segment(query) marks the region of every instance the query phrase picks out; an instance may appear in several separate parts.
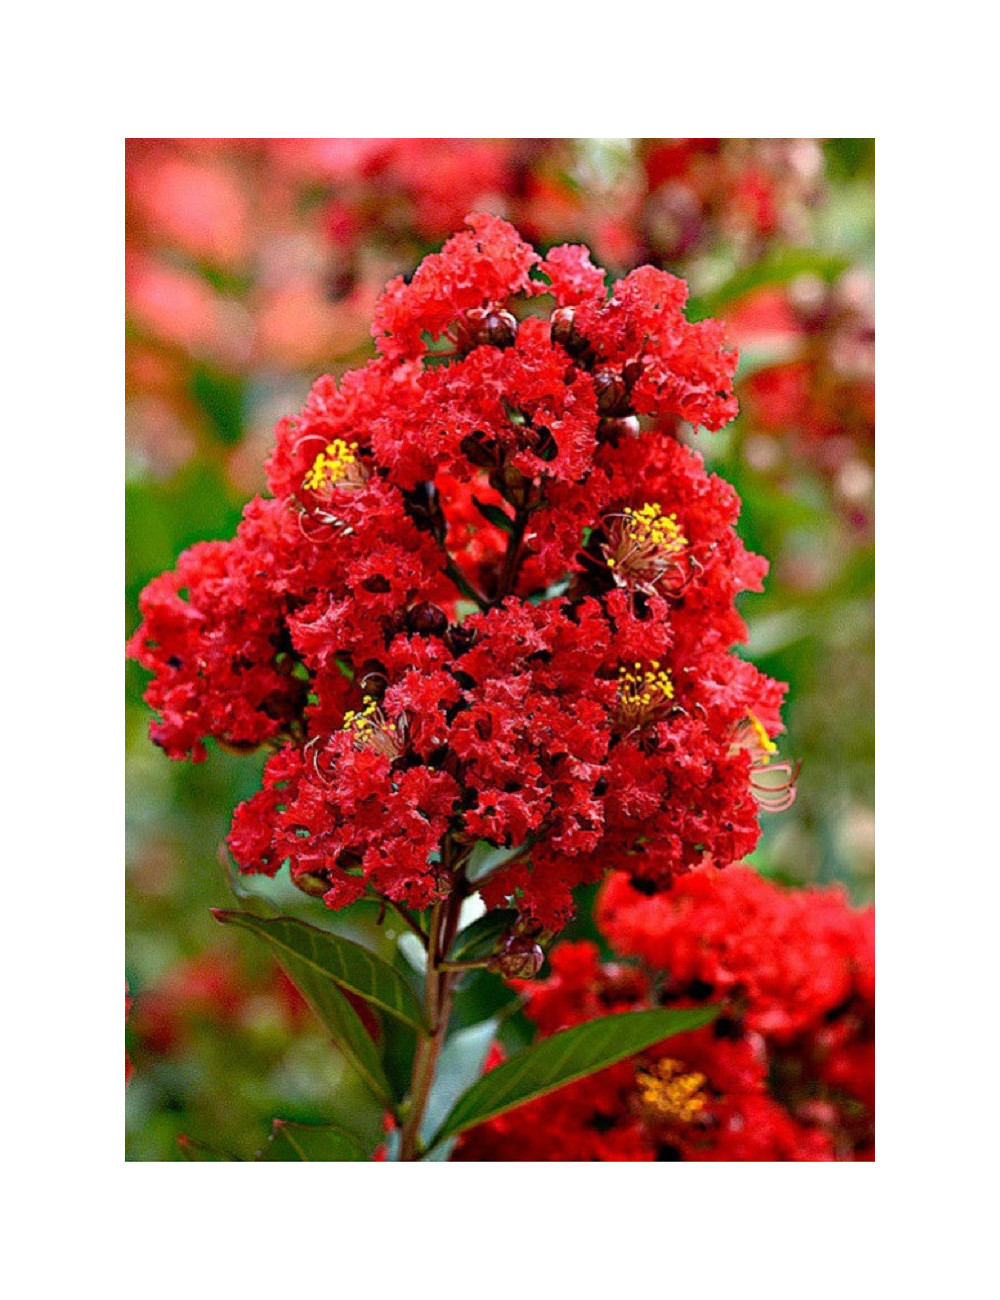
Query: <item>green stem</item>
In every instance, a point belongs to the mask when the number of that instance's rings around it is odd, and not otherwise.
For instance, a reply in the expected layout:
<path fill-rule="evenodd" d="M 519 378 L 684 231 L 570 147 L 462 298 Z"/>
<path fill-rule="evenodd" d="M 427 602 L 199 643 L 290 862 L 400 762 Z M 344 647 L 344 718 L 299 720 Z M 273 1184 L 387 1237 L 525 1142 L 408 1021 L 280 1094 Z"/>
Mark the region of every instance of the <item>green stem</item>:
<path fill-rule="evenodd" d="M 455 936 L 464 893 L 461 888 L 456 888 L 446 901 L 438 905 L 432 912 L 424 995 L 426 1017 L 430 1030 L 419 1035 L 412 1068 L 409 1106 L 401 1133 L 399 1160 L 414 1161 L 421 1159 L 422 1152 L 419 1131 L 433 1082 L 437 1062 L 446 1034 L 455 976 L 443 960 Z"/>

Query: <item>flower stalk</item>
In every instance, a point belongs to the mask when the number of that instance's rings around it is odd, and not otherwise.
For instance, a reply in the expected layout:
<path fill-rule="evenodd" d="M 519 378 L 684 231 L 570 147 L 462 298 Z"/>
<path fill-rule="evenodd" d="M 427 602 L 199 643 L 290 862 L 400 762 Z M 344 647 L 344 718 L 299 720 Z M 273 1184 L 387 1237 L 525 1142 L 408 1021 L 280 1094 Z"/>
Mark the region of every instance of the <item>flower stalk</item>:
<path fill-rule="evenodd" d="M 424 994 L 424 1005 L 428 1029 L 419 1033 L 411 1075 L 409 1107 L 401 1130 L 399 1161 L 415 1161 L 421 1159 L 423 1152 L 420 1129 L 434 1079 L 438 1058 L 446 1035 L 457 968 L 444 960 L 457 931 L 464 890 L 457 887 L 448 898 L 433 909 L 428 947 Z"/>

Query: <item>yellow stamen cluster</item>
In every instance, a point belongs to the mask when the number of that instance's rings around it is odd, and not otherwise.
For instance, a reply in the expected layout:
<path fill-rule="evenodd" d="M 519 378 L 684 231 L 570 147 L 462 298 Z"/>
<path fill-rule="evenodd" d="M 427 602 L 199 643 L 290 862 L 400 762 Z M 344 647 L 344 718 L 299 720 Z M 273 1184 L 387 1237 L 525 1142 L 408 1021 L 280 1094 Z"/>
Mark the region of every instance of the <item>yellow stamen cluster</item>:
<path fill-rule="evenodd" d="M 342 483 L 357 463 L 357 443 L 347 443 L 338 438 L 329 443 L 325 449 L 317 455 L 312 467 L 303 480 L 303 486 L 306 490 L 317 492 L 329 487 Z"/>
<path fill-rule="evenodd" d="M 626 506 L 624 511 L 625 521 L 624 527 L 639 544 L 653 546 L 660 550 L 675 553 L 687 546 L 687 539 L 683 534 L 674 512 L 666 516 L 658 503 L 647 503 L 636 510 Z"/>
<path fill-rule="evenodd" d="M 361 733 L 377 725 L 378 707 L 376 700 L 371 697 L 365 696 L 362 707 L 359 711 L 349 710 L 345 712 L 343 725 L 345 730 Z"/>
<path fill-rule="evenodd" d="M 389 723 L 375 699 L 365 695 L 360 711 L 349 710 L 344 714 L 343 730 L 352 733 L 356 749 L 372 749 L 392 759 L 398 757 L 402 751 L 394 727 Z"/>
<path fill-rule="evenodd" d="M 703 1090 L 707 1078 L 699 1072 L 686 1072 L 683 1063 L 666 1057 L 648 1070 L 639 1070 L 636 1075 L 640 1107 L 651 1118 L 659 1122 L 692 1123 L 704 1109 L 707 1100 Z"/>
<path fill-rule="evenodd" d="M 630 730 L 651 720 L 674 699 L 675 689 L 669 670 L 661 668 L 660 662 L 654 659 L 647 669 L 638 661 L 631 667 L 624 665 L 618 669 L 618 719 Z"/>
<path fill-rule="evenodd" d="M 650 593 L 676 590 L 683 587 L 688 575 L 680 557 L 689 543 L 674 514 L 665 514 L 659 503 L 648 503 L 636 509 L 627 506 L 622 513 L 611 517 L 606 521 L 607 543 L 603 548 L 604 558 L 617 584 L 621 586 L 632 586 Z"/>

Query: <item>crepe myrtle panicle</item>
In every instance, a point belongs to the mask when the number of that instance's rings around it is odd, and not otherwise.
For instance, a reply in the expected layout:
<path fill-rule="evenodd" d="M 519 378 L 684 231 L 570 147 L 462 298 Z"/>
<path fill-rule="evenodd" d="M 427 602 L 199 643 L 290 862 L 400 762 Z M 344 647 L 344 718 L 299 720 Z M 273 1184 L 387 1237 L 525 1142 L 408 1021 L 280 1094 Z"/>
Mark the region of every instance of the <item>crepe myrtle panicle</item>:
<path fill-rule="evenodd" d="M 551 975 L 524 988 L 527 1014 L 543 1037 L 594 1018 L 641 1008 L 716 1004 L 721 1013 L 716 1020 L 471 1130 L 460 1142 L 458 1159 L 518 1161 L 858 1161 L 874 1159 L 874 909 L 853 910 L 840 889 L 785 890 L 740 866 L 720 873 L 698 869 L 677 880 L 670 890 L 651 898 L 623 873 L 612 873 L 602 888 L 595 913 L 599 929 L 615 956 L 606 962 L 593 942 L 558 942 L 551 951 Z"/>
<path fill-rule="evenodd" d="M 760 805 L 787 806 L 795 787 L 789 767 L 777 765 L 778 791 L 760 775 L 772 756 L 784 689 L 731 652 L 746 630 L 733 602 L 740 590 L 759 590 L 767 562 L 746 552 L 734 530 L 740 500 L 677 436 L 679 421 L 716 431 L 737 413 L 731 385 L 737 361 L 718 322 L 685 319 L 685 282 L 646 265 L 608 287 L 583 246 L 558 246 L 542 258 L 501 218 L 476 214 L 441 250 L 387 285 L 373 316 L 377 358 L 339 380 L 319 378 L 298 416 L 280 421 L 267 467 L 271 497 L 251 500 L 233 540 L 198 543 L 145 589 L 129 652 L 153 673 L 145 698 L 158 715 L 151 737 L 171 758 L 202 760 L 209 740 L 238 751 L 269 747 L 262 789 L 236 810 L 228 845 L 243 871 L 273 875 L 287 862 L 293 882 L 338 909 L 369 892 L 416 910 L 477 889 L 488 907 L 514 906 L 526 933 L 558 930 L 572 913 L 572 889 L 618 862 L 651 894 L 700 863 L 723 868 L 754 849 Z M 468 868 L 477 847 L 497 860 L 486 873 Z M 664 1095 L 690 1086 L 661 1078 Z"/>

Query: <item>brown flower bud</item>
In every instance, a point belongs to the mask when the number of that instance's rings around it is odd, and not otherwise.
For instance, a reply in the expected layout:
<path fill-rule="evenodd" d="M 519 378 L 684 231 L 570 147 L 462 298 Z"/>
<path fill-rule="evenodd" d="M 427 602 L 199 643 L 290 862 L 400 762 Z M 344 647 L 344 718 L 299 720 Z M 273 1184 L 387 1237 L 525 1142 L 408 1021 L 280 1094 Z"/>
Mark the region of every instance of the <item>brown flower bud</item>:
<path fill-rule="evenodd" d="M 407 626 L 412 632 L 423 635 L 430 635 L 441 636 L 447 628 L 448 620 L 443 610 L 436 605 L 428 602 L 421 602 L 410 609 L 407 614 Z"/>
<path fill-rule="evenodd" d="M 501 348 L 507 348 L 515 342 L 517 336 L 518 326 L 516 318 L 509 311 L 490 312 L 479 331 L 479 341 Z"/>
<path fill-rule="evenodd" d="M 640 429 L 639 418 L 633 415 L 615 418 L 604 418 L 599 423 L 597 431 L 597 440 L 615 445 L 623 438 L 638 436 Z"/>
<path fill-rule="evenodd" d="M 367 660 L 362 665 L 358 683 L 363 696 L 380 702 L 383 697 L 388 685 L 388 680 L 382 665 L 373 660 Z"/>
<path fill-rule="evenodd" d="M 631 389 L 641 376 L 645 367 L 640 357 L 635 357 L 626 362 L 622 371 L 622 377 L 627 387 Z"/>
<path fill-rule="evenodd" d="M 623 416 L 629 414 L 627 385 L 621 375 L 611 368 L 604 367 L 597 370 L 594 375 L 594 383 L 599 413 L 603 416 Z"/>
<path fill-rule="evenodd" d="M 588 350 L 589 344 L 587 340 L 578 330 L 575 323 L 573 309 L 569 307 L 555 309 L 551 317 L 551 338 L 553 342 L 562 346 L 571 356 L 580 357 Z"/>
<path fill-rule="evenodd" d="M 458 656 L 467 652 L 476 641 L 477 633 L 475 629 L 466 625 L 453 624 L 448 627 L 444 637 L 445 643 L 452 654 Z"/>
<path fill-rule="evenodd" d="M 501 950 L 490 960 L 489 969 L 507 978 L 532 979 L 539 973 L 544 962 L 544 953 L 539 944 L 527 936 L 512 935 L 505 941 Z"/>

